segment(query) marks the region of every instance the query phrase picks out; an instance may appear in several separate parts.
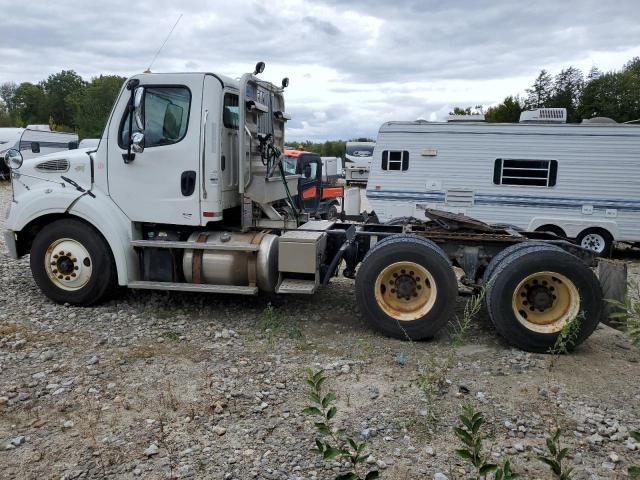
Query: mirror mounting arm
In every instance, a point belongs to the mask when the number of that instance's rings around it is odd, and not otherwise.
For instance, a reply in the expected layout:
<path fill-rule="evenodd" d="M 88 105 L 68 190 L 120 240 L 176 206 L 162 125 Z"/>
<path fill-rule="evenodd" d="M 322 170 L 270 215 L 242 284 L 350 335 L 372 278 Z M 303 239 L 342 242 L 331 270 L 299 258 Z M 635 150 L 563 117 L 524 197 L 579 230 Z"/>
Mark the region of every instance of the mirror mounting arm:
<path fill-rule="evenodd" d="M 132 140 L 131 139 L 133 132 L 133 118 L 134 104 L 135 90 L 138 85 L 141 82 L 137 79 L 131 79 L 127 84 L 126 88 L 131 92 L 128 108 L 129 120 L 128 142 L 127 153 L 122 155 L 124 162 L 127 164 L 131 162 L 135 159 L 135 154 L 132 154 L 131 149 Z"/>

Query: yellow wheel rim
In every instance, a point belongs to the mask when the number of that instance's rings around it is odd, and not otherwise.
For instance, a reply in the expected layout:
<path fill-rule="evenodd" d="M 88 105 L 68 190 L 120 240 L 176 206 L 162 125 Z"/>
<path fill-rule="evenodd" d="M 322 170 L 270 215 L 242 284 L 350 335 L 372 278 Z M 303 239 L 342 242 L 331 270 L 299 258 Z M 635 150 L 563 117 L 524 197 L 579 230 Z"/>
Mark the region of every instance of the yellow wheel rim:
<path fill-rule="evenodd" d="M 512 297 L 512 308 L 519 322 L 530 330 L 541 333 L 556 333 L 561 331 L 564 325 L 579 314 L 580 304 L 580 295 L 574 283 L 563 275 L 553 272 L 545 271 L 535 273 L 522 280 L 516 288 Z"/>
<path fill-rule="evenodd" d="M 404 261 L 391 264 L 382 270 L 375 281 L 375 298 L 378 305 L 388 316 L 400 321 L 411 321 L 424 317 L 434 306 L 437 293 L 437 288 L 433 276 L 423 267 L 415 262 Z"/>

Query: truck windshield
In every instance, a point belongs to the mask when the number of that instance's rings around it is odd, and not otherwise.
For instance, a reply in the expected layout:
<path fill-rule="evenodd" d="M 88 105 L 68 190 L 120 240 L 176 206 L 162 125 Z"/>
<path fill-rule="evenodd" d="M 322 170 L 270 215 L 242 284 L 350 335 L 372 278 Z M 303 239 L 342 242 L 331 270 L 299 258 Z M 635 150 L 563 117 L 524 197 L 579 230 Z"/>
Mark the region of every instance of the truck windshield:
<path fill-rule="evenodd" d="M 292 175 L 296 174 L 297 158 L 293 157 L 285 156 L 283 158 L 283 168 L 286 175 Z"/>

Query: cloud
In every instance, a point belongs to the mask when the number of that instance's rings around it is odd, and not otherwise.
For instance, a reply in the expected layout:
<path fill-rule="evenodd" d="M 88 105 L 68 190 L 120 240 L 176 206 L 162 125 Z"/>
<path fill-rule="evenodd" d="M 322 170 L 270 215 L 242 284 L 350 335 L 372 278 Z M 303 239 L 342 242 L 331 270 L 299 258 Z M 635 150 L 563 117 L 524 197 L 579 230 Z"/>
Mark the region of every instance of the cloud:
<path fill-rule="evenodd" d="M 640 29 L 637 1 L 621 0 L 614 2 L 541 0 L 534 2 L 491 1 L 379 0 L 273 0 L 268 4 L 250 0 L 237 0 L 233 5 L 221 0 L 197 0 L 182 2 L 163 0 L 137 0 L 134 9 L 129 1 L 115 0 L 85 4 L 70 0 L 22 2 L 17 9 L 14 0 L 0 0 L 3 17 L 0 81 L 37 81 L 63 69 L 73 69 L 86 78 L 108 72 L 127 76 L 145 70 L 180 13 L 182 19 L 153 66 L 154 71 L 205 70 L 237 77 L 261 59 L 268 63 L 264 76 L 278 83 L 283 76 L 291 77 L 291 86 L 287 92 L 288 110 L 294 114 L 287 136 L 292 139 L 352 138 L 359 136 L 374 136 L 379 125 L 388 120 L 442 117 L 453 105 L 493 104 L 510 94 L 521 93 L 543 67 L 553 72 L 572 64 L 587 70 L 595 63 L 603 70 L 618 68 L 634 55 L 640 55 Z"/>

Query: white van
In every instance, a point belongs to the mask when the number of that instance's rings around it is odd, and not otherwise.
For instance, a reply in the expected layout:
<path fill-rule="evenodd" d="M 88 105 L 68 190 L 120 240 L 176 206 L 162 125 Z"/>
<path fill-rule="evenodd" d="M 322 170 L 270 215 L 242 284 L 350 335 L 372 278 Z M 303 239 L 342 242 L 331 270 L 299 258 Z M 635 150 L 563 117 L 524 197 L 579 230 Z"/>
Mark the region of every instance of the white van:
<path fill-rule="evenodd" d="M 390 122 L 380 127 L 367 190 L 367 198 L 381 222 L 400 217 L 424 218 L 424 208 L 440 209 L 468 215 L 488 223 L 511 225 L 529 231 L 548 231 L 577 240 L 582 246 L 600 253 L 608 252 L 614 240 L 640 245 L 640 126 L 610 123 L 564 124 L 557 108 L 550 112 L 524 112 L 519 124 L 480 123 Z"/>

